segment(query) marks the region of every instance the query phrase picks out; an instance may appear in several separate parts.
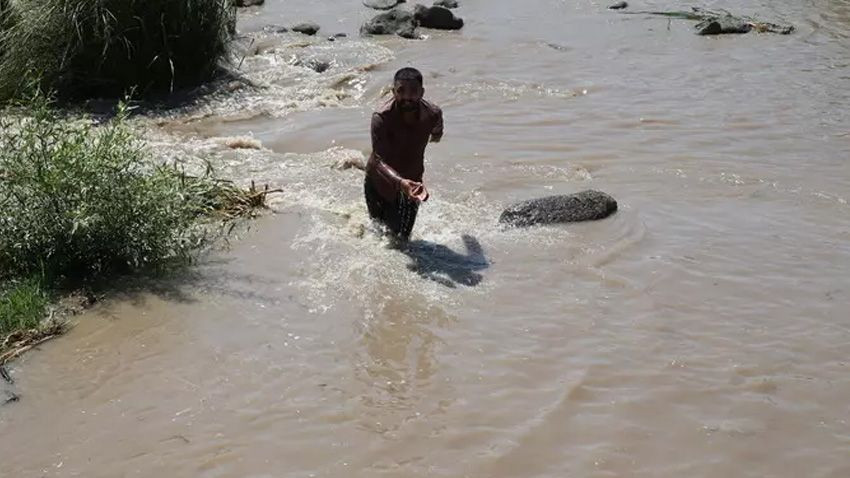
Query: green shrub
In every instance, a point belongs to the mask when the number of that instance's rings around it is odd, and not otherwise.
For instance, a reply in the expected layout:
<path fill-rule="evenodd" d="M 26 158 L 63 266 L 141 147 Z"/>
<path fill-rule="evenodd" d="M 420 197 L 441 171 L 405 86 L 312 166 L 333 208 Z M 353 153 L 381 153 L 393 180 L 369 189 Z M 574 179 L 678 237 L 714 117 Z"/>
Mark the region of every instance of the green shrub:
<path fill-rule="evenodd" d="M 0 60 L 1 62 L 5 51 L 4 32 L 9 29 L 12 24 L 13 20 L 10 7 L 9 0 L 0 0 Z"/>
<path fill-rule="evenodd" d="M 196 222 L 203 211 L 204 199 L 197 192 L 206 182 L 202 179 L 190 181 L 173 167 L 154 164 L 143 144 L 125 123 L 126 111 L 123 107 L 116 118 L 96 128 L 87 119 L 72 121 L 60 119 L 43 96 L 37 96 L 28 103 L 25 117 L 6 114 L 0 117 L 0 277 L 25 277 L 36 273 L 52 281 L 64 278 L 86 278 L 105 273 L 121 272 L 189 257 L 190 252 L 202 244 L 203 232 Z"/>
<path fill-rule="evenodd" d="M 20 95 L 24 86 L 21 78 L 40 77 L 44 90 L 55 90 L 62 96 L 122 95 L 135 86 L 140 93 L 164 91 L 196 85 L 211 78 L 226 53 L 236 15 L 231 0 L 11 0 L 16 19 L 0 36 L 0 48 L 7 50 L 0 58 L 0 101 Z"/>
<path fill-rule="evenodd" d="M 22 282 L 5 286 L 0 285 L 0 338 L 15 331 L 29 330 L 38 328 L 46 312 L 48 301 L 48 296 L 37 280 L 28 280 Z"/>

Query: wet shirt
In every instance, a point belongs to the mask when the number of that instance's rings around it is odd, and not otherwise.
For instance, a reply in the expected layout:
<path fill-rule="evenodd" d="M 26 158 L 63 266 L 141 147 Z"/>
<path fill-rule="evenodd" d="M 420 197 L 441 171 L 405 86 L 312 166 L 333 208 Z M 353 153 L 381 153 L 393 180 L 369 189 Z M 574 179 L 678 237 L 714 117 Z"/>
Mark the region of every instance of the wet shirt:
<path fill-rule="evenodd" d="M 404 120 L 401 112 L 392 100 L 372 115 L 371 131 L 373 156 L 371 160 L 380 159 L 403 178 L 421 182 L 424 172 L 424 155 L 425 149 L 432 135 L 439 139 L 443 133 L 443 116 L 440 108 L 425 100 L 421 100 L 418 122 L 409 123 Z M 397 184 L 390 184 L 370 167 L 369 176 L 383 197 L 388 198 L 394 196 L 398 189 Z"/>

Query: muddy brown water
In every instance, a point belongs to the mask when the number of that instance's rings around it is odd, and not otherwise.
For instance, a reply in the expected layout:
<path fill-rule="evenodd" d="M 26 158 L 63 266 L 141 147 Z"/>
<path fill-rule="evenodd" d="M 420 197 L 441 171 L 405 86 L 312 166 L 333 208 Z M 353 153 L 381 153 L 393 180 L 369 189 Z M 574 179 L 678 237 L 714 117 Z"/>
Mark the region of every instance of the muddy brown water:
<path fill-rule="evenodd" d="M 252 53 L 241 60 L 244 74 L 263 87 L 214 97 L 201 107 L 139 121 L 156 149 L 169 156 L 210 158 L 218 169 L 240 180 L 258 179 L 285 189 L 275 202 L 277 213 L 258 220 L 231 249 L 208 258 L 187 277 L 130 290 L 76 319 L 76 328 L 11 366 L 20 402 L 0 408 L 0 477 L 720 477 L 850 477 L 850 7 L 846 0 L 711 2 L 703 4 L 797 25 L 796 34 L 697 37 L 689 22 L 611 13 L 604 2 L 462 0 L 467 27 L 460 33 L 426 32 L 428 40 L 360 39 L 356 29 L 371 13 L 356 2 L 268 1 L 266 7 L 242 12 L 240 26 Z M 388 250 L 365 219 L 359 172 L 332 167 L 368 152 L 368 119 L 393 71 L 408 64 L 425 72 L 427 95 L 446 110 L 446 139 L 428 151 L 427 178 L 434 197 L 422 210 L 409 254 Z M 594 187 L 618 197 L 622 209 L 608 221 L 506 232 L 494 225 L 502 207 L 515 200 Z M 262 32 L 264 25 L 314 20 L 324 27 L 318 38 Z M 252 136 L 263 149 L 230 151 L 227 137 Z M 322 75 L 297 65 L 313 59 L 329 60 L 332 67 Z M 679 9 L 672 1 L 634 5 Z M 337 31 L 351 34 L 333 43 L 324 39 Z"/>

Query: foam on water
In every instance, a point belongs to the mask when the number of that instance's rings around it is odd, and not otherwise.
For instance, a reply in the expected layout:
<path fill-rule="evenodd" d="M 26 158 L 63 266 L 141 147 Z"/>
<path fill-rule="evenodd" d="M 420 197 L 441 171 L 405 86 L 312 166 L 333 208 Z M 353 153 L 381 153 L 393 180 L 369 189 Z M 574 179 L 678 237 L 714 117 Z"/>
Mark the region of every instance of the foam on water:
<path fill-rule="evenodd" d="M 376 66 L 393 60 L 392 50 L 364 39 L 342 39 L 332 42 L 316 37 L 306 37 L 300 34 L 259 32 L 246 35 L 240 41 L 239 51 L 231 60 L 248 85 L 238 81 L 230 83 L 225 90 L 189 108 L 175 110 L 165 115 L 184 123 L 189 123 L 213 118 L 217 121 L 235 120 L 262 116 L 281 117 L 293 112 L 332 107 L 351 107 L 359 105 L 366 91 L 368 72 Z M 313 67 L 320 63 L 328 68 L 318 73 Z"/>

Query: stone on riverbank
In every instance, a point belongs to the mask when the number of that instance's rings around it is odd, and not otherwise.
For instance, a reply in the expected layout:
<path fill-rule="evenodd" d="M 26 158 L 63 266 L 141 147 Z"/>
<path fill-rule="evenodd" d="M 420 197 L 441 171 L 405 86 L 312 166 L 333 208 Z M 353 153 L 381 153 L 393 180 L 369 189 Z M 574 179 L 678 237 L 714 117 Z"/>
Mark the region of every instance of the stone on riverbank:
<path fill-rule="evenodd" d="M 499 223 L 512 226 L 523 227 L 538 225 L 586 221 L 603 219 L 617 211 L 618 206 L 616 200 L 606 193 L 593 190 L 587 190 L 576 194 L 553 196 L 530 200 L 512 205 L 505 209 L 499 219 Z"/>
<path fill-rule="evenodd" d="M 400 9 L 395 9 L 377 15 L 361 27 L 361 34 L 368 35 L 387 35 L 396 34 L 402 37 L 413 39 L 417 38 L 416 31 L 417 23 L 412 13 L 408 11 Z"/>
<path fill-rule="evenodd" d="M 465 25 L 461 18 L 457 17 L 448 9 L 440 6 L 430 7 L 417 4 L 414 10 L 414 16 L 419 25 L 426 28 L 449 30 L 456 30 L 460 29 Z"/>

